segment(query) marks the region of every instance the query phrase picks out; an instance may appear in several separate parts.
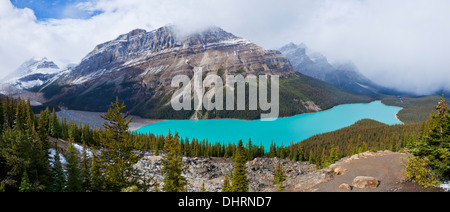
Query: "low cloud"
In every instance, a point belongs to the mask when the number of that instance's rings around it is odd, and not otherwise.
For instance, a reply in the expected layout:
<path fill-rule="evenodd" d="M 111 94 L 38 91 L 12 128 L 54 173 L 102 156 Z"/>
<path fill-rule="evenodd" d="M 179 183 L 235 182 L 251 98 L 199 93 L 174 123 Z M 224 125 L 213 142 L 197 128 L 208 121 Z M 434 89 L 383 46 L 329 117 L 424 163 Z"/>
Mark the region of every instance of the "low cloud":
<path fill-rule="evenodd" d="M 65 10 L 66 14 L 75 13 L 91 14 L 100 11 L 97 15 L 87 19 L 53 19 L 39 22 L 31 9 L 16 9 L 9 0 L 0 0 L 0 75 L 6 74 L 31 57 L 47 57 L 56 61 L 60 65 L 66 63 L 77 63 L 98 44 L 114 39 L 120 35 L 137 28 L 152 30 L 167 24 L 176 24 L 185 33 L 197 31 L 209 25 L 219 26 L 236 35 L 250 40 L 268 49 L 276 49 L 289 42 L 305 43 L 311 48 L 328 56 L 330 60 L 351 60 L 358 66 L 361 72 L 374 81 L 388 87 L 424 94 L 440 89 L 450 84 L 450 61 L 447 57 L 450 53 L 450 21 L 450 1 L 444 0 L 296 0 L 273 1 L 249 0 L 244 1 L 232 0 L 126 0 L 94 0 L 72 5 Z"/>

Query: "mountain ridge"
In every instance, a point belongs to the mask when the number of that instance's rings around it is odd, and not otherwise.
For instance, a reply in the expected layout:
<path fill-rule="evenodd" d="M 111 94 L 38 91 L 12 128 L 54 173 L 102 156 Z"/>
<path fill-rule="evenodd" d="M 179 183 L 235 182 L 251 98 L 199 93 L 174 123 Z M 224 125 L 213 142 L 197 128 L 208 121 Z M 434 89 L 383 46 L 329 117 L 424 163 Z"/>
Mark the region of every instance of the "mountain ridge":
<path fill-rule="evenodd" d="M 338 87 L 349 91 L 372 95 L 382 94 L 393 95 L 399 95 L 403 93 L 380 86 L 364 76 L 352 62 L 335 62 L 332 64 L 328 61 L 327 57 L 310 49 L 303 43 L 298 45 L 291 42 L 280 48 L 279 51 L 283 53 L 291 62 L 296 71 L 306 75 L 332 84 Z"/>
<path fill-rule="evenodd" d="M 148 32 L 139 28 L 121 35 L 114 40 L 97 45 L 78 65 L 39 88 L 48 100 L 48 104 L 79 110 L 94 111 L 105 111 L 117 96 L 126 103 L 133 114 L 148 118 L 173 119 L 196 119 L 231 118 L 258 119 L 262 111 L 173 111 L 168 103 L 175 89 L 171 87 L 171 82 L 174 77 L 181 74 L 192 78 L 195 68 L 202 68 L 204 77 L 210 74 L 216 74 L 222 77 L 226 75 L 279 75 L 284 83 L 281 89 L 281 115 L 286 116 L 309 112 L 316 112 L 317 108 L 324 109 L 340 104 L 362 102 L 369 102 L 370 98 L 347 93 L 333 86 L 312 79 L 295 71 L 289 60 L 278 51 L 274 50 L 267 50 L 245 39 L 234 35 L 218 27 L 212 27 L 200 32 L 185 36 L 178 35 L 174 26 L 165 26 Z M 288 87 L 294 85 L 299 87 Z"/>

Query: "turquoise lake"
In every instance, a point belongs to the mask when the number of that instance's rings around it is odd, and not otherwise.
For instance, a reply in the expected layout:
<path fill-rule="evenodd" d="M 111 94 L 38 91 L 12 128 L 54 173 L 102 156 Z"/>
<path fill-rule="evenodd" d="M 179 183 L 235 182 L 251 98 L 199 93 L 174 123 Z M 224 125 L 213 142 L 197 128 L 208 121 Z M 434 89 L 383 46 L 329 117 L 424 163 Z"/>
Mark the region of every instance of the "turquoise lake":
<path fill-rule="evenodd" d="M 364 119 L 372 119 L 389 125 L 402 124 L 395 116 L 403 108 L 383 105 L 380 100 L 367 104 L 350 104 L 337 106 L 329 110 L 321 112 L 297 115 L 292 117 L 280 118 L 274 121 L 263 121 L 259 120 L 249 121 L 226 119 L 214 120 L 202 120 L 198 121 L 186 120 L 177 120 L 163 121 L 149 125 L 134 131 L 138 133 L 152 133 L 156 135 L 167 135 L 169 128 L 172 132 L 178 132 L 181 138 L 195 138 L 201 140 L 205 139 L 214 144 L 217 142 L 228 144 L 229 143 L 236 143 L 242 139 L 245 145 L 251 137 L 253 144 L 257 145 L 262 144 L 267 150 L 271 143 L 289 145 L 291 141 L 297 143 L 316 135 L 341 129 L 352 125 L 358 121 Z"/>

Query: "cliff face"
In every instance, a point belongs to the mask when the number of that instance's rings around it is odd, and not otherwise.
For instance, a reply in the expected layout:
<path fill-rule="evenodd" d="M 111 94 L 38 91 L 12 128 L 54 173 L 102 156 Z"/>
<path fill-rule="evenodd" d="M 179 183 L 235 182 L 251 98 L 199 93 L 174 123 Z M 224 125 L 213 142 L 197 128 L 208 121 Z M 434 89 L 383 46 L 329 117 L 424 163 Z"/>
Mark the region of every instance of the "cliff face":
<path fill-rule="evenodd" d="M 142 84 L 149 84 L 153 81 L 158 81 L 165 86 L 169 85 L 172 77 L 179 74 L 185 74 L 192 77 L 194 68 L 201 67 L 206 72 L 216 72 L 220 69 L 222 74 L 246 71 L 244 73 L 271 73 L 284 74 L 295 73 L 288 60 L 278 52 L 266 50 L 244 39 L 235 36 L 217 27 L 213 27 L 203 32 L 182 37 L 177 36 L 174 27 L 167 26 L 150 32 L 138 29 L 120 36 L 115 40 L 99 45 L 83 59 L 81 63 L 71 71 L 62 83 L 68 85 L 86 85 L 102 78 L 111 78 L 119 76 L 127 76 L 130 81 L 138 81 Z"/>

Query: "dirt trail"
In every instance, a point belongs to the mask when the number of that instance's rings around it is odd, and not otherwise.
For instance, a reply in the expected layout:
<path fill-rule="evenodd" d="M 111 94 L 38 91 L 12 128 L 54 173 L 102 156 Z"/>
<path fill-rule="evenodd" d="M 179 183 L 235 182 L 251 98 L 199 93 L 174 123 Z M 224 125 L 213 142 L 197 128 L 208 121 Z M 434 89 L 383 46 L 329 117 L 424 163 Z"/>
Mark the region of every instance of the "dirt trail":
<path fill-rule="evenodd" d="M 409 155 L 401 153 L 395 153 L 386 151 L 384 152 L 372 153 L 370 152 L 364 153 L 341 160 L 334 165 L 334 170 L 340 170 L 336 168 L 341 168 L 341 170 L 345 170 L 343 174 L 339 175 L 335 175 L 331 181 L 316 185 L 313 189 L 318 192 L 345 192 L 346 190 L 338 189 L 341 184 L 345 183 L 351 186 L 354 179 L 358 176 L 368 176 L 377 178 L 380 183 L 377 189 L 364 189 L 352 188 L 352 192 L 413 192 L 442 191 L 442 189 L 436 188 L 428 189 L 424 189 L 419 185 L 415 183 L 401 183 L 402 179 L 402 171 L 406 162 Z"/>

